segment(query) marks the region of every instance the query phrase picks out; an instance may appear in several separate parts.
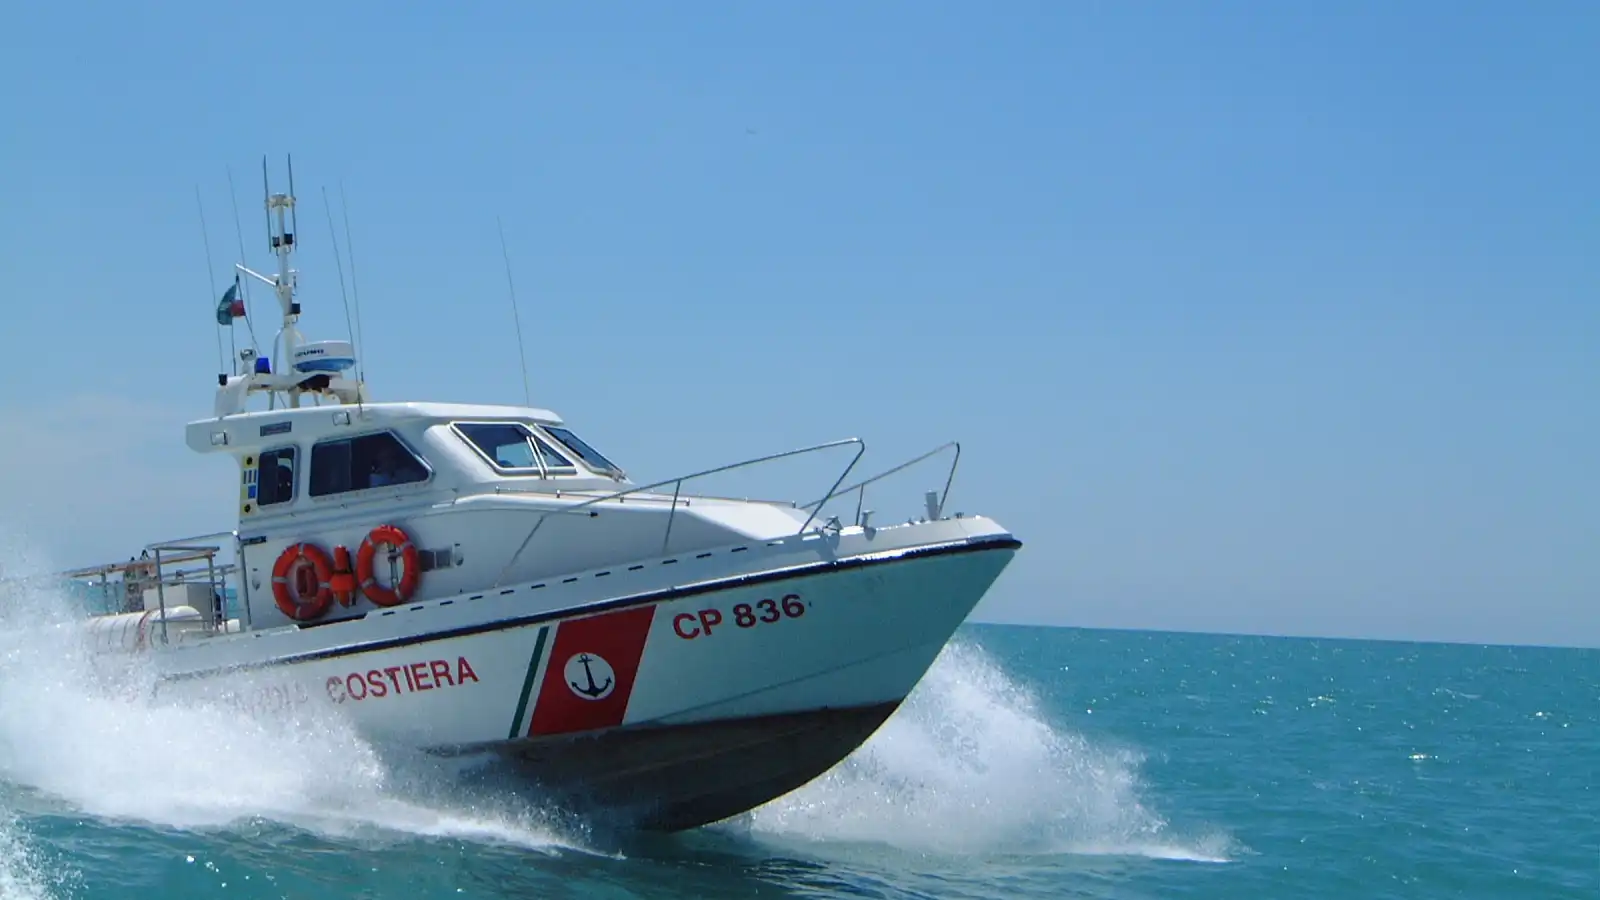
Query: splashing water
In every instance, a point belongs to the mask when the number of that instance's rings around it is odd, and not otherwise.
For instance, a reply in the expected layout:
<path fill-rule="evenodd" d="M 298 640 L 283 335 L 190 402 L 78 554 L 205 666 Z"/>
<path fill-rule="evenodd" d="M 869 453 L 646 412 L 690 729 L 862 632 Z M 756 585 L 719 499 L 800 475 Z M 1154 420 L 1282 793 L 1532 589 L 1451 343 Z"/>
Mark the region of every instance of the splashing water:
<path fill-rule="evenodd" d="M 1034 697 L 974 645 L 958 642 L 948 646 L 901 709 L 858 752 L 818 780 L 749 814 L 740 824 L 754 836 L 797 838 L 810 842 L 845 841 L 951 854 L 1108 854 L 1223 862 L 1226 839 L 1185 840 L 1170 833 L 1168 823 L 1139 800 L 1136 768 L 1142 760 L 1133 751 L 1099 748 L 1080 736 L 1055 729 L 1044 718 Z"/>
<path fill-rule="evenodd" d="M 294 717 L 257 717 L 219 702 L 181 703 L 151 699 L 154 674 L 136 657 L 94 656 L 81 638 L 84 613 L 70 597 L 35 578 L 0 591 L 0 779 L 102 820 L 136 822 L 170 828 L 216 830 L 253 819 L 267 819 L 324 836 L 379 841 L 412 837 L 455 837 L 540 850 L 583 849 L 556 836 L 534 809 L 500 809 L 458 795 L 441 763 L 370 744 L 331 708 L 315 708 Z M 0 577 L 16 579 L 44 570 L 13 550 Z M 0 845 L 0 860 L 15 856 Z"/>
<path fill-rule="evenodd" d="M 3 813 L 4 821 L 0 823 L 0 897 L 4 900 L 44 900 L 54 895 L 52 888 L 64 887 L 72 880 L 70 872 L 58 872 L 53 875 L 47 874 L 47 867 L 37 861 L 36 853 L 22 838 L 13 813 L 7 811 Z"/>

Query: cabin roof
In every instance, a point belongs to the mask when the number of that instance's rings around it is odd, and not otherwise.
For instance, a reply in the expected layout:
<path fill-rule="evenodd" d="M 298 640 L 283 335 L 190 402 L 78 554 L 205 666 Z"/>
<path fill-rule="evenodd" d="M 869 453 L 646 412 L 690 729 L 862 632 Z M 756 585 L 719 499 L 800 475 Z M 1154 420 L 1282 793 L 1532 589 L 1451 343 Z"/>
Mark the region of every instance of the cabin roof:
<path fill-rule="evenodd" d="M 259 410 L 192 421 L 186 425 L 186 443 L 196 452 L 230 452 L 289 441 L 321 438 L 349 428 L 372 429 L 420 420 L 514 419 L 552 425 L 564 424 L 555 412 L 541 408 L 504 405 L 426 402 L 388 402 L 313 406 L 291 409 Z M 215 443 L 213 435 L 226 432 L 226 444 Z"/>

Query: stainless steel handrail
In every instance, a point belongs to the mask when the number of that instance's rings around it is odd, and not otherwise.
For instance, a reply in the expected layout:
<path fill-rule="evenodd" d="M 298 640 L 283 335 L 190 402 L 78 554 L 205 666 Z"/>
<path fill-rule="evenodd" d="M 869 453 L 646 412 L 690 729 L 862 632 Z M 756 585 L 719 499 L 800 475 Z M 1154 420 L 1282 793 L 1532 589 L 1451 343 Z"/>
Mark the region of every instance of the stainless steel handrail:
<path fill-rule="evenodd" d="M 528 494 L 559 498 L 566 497 L 589 498 L 609 495 L 613 492 L 602 492 L 595 489 L 556 489 L 546 485 L 526 487 L 495 485 L 493 489 L 495 494 L 509 494 L 513 495 Z M 772 499 L 743 496 L 692 493 L 679 495 L 682 505 L 689 506 L 691 500 L 729 501 L 787 507 L 796 509 L 801 508 L 797 502 L 791 499 Z M 673 501 L 671 497 L 650 495 L 625 498 L 633 502 L 667 504 Z"/>
<path fill-rule="evenodd" d="M 154 551 L 158 548 L 164 550 L 178 550 L 183 549 L 201 551 L 221 550 L 216 547 L 203 547 L 185 546 L 220 538 L 236 539 L 238 533 L 234 530 L 228 530 L 197 535 L 149 544 L 142 549 Z"/>
<path fill-rule="evenodd" d="M 942 452 L 953 447 L 955 451 L 943 490 L 940 494 L 938 504 L 935 510 L 935 518 L 941 516 L 951 487 L 961 454 L 961 447 L 959 441 L 950 441 L 899 465 L 817 500 L 799 507 L 806 510 L 815 507 L 817 513 L 830 500 L 835 496 L 842 496 L 854 491 L 860 491 L 855 524 L 861 524 L 861 516 L 864 500 L 865 488 L 869 485 L 913 466 Z"/>
<path fill-rule="evenodd" d="M 207 562 L 207 584 L 215 596 L 222 599 L 225 606 L 226 588 L 226 567 L 224 567 L 222 581 L 218 581 L 215 557 L 222 549 L 221 545 L 203 545 L 198 542 L 214 538 L 229 538 L 234 541 L 237 558 L 234 567 L 238 570 L 241 586 L 248 579 L 248 573 L 244 570 L 242 548 L 237 541 L 237 532 L 230 530 L 175 540 L 149 544 L 143 549 L 154 552 L 154 568 L 161 627 L 161 640 L 164 645 L 169 642 L 165 593 L 165 579 L 162 572 L 162 552 L 178 553 L 178 561 L 203 556 Z M 208 604 L 206 616 L 212 630 L 224 628 L 226 612 Z M 248 601 L 245 597 L 246 618 L 248 623 Z"/>
<path fill-rule="evenodd" d="M 664 487 L 669 484 L 675 485 L 663 541 L 663 554 L 666 550 L 683 483 L 706 476 L 777 460 L 853 444 L 858 446 L 858 450 L 836 480 L 827 495 L 831 498 L 859 461 L 866 449 L 865 441 L 858 438 L 848 438 L 746 460 L 611 493 L 562 509 L 544 511 L 497 577 L 493 586 L 499 587 L 548 517 L 552 515 L 567 515 L 579 513 L 597 504 Z M 796 533 L 804 533 L 815 517 L 814 511 Z"/>

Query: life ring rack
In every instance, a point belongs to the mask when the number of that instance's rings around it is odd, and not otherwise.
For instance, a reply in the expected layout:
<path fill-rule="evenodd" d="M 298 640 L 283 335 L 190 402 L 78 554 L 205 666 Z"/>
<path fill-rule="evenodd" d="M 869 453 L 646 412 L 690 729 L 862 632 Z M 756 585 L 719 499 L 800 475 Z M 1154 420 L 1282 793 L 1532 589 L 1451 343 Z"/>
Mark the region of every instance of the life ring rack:
<path fill-rule="evenodd" d="M 404 530 L 392 524 L 384 524 L 375 528 L 367 535 L 358 549 L 356 563 L 356 579 L 363 594 L 377 606 L 391 607 L 409 600 L 415 592 L 420 576 L 418 551 Z M 374 563 L 377 547 L 385 544 L 400 554 L 405 569 L 393 587 L 387 588 L 379 584 L 374 576 Z"/>
<path fill-rule="evenodd" d="M 357 551 L 353 573 L 349 550 L 342 545 L 334 547 L 332 558 L 315 543 L 304 541 L 289 545 L 278 557 L 272 572 L 273 594 L 278 609 L 294 621 L 311 621 L 324 616 L 335 601 L 346 607 L 354 604 L 359 594 L 380 607 L 390 607 L 406 602 L 414 595 L 420 579 L 419 553 L 406 532 L 394 524 L 382 524 L 366 535 Z M 401 557 L 403 572 L 392 587 L 383 587 L 374 575 L 377 548 L 385 544 Z"/>
<path fill-rule="evenodd" d="M 315 544 L 308 542 L 299 542 L 288 547 L 279 555 L 272 572 L 273 593 L 278 609 L 290 618 L 299 621 L 315 620 L 325 614 L 333 599 L 332 583 L 333 573 L 327 554 Z M 315 579 L 313 592 L 302 580 L 307 565 Z"/>
<path fill-rule="evenodd" d="M 349 550 L 340 544 L 334 547 L 333 562 L 333 574 L 331 580 L 332 597 L 342 606 L 347 607 L 353 604 L 357 596 L 358 584 L 353 572 Z"/>

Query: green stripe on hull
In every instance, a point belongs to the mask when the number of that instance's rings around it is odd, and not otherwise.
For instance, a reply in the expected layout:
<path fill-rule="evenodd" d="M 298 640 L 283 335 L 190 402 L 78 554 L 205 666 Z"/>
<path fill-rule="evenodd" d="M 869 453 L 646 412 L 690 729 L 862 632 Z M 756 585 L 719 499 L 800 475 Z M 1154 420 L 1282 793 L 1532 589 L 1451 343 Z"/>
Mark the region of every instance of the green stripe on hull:
<path fill-rule="evenodd" d="M 514 716 L 508 735 L 508 739 L 514 739 L 519 735 L 521 723 L 531 695 L 539 665 L 543 655 L 550 626 L 541 626 L 538 634 Z"/>

